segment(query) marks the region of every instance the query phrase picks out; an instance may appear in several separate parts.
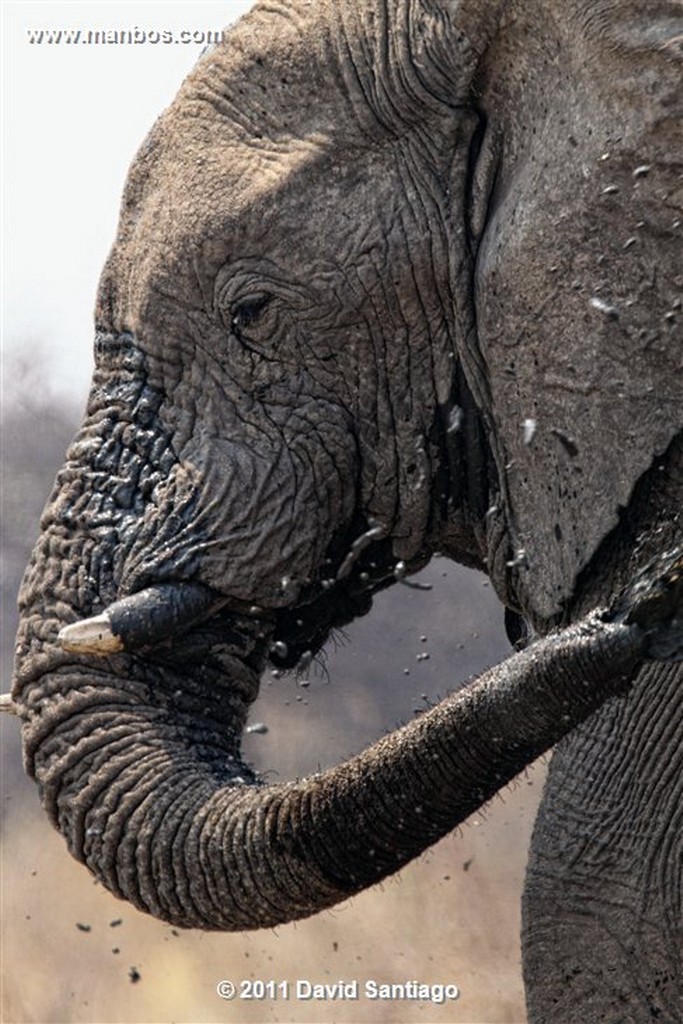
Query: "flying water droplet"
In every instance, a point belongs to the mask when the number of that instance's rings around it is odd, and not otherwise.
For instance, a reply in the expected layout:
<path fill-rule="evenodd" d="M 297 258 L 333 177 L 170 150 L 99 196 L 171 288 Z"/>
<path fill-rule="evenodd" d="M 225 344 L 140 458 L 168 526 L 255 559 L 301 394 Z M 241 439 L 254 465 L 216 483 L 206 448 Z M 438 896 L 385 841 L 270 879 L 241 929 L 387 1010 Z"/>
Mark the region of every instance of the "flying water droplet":
<path fill-rule="evenodd" d="M 615 320 L 618 319 L 619 313 L 618 309 L 601 298 L 597 296 L 593 296 L 589 301 L 589 304 L 592 308 L 601 313 L 609 319 Z"/>
<path fill-rule="evenodd" d="M 528 568 L 527 552 L 524 548 L 520 548 L 515 551 L 514 557 L 506 562 L 506 566 L 511 568 L 516 567 L 521 567 Z"/>
<path fill-rule="evenodd" d="M 283 576 L 280 581 L 279 590 L 281 596 L 287 595 L 288 599 L 293 601 L 297 598 L 301 588 L 299 583 L 298 583 L 288 576 Z"/>
<path fill-rule="evenodd" d="M 302 653 L 296 666 L 297 673 L 305 674 L 305 673 L 312 663 L 313 659 L 313 654 L 311 650 L 307 650 Z"/>
<path fill-rule="evenodd" d="M 340 580 L 348 576 L 353 566 L 364 550 L 376 540 L 381 539 L 386 536 L 387 532 L 386 528 L 381 524 L 371 520 L 369 528 L 352 543 L 350 550 L 344 559 L 337 573 L 336 579 Z"/>
<path fill-rule="evenodd" d="M 537 421 L 532 418 L 527 418 L 522 422 L 523 436 L 523 441 L 525 445 L 529 445 L 533 439 L 537 428 Z"/>
<path fill-rule="evenodd" d="M 247 734 L 255 734 L 260 735 L 267 734 L 269 730 L 268 726 L 262 722 L 257 722 L 247 726 L 245 730 Z"/>
<path fill-rule="evenodd" d="M 447 433 L 454 433 L 461 429 L 464 417 L 463 409 L 459 405 L 454 405 L 450 411 L 448 418 Z"/>

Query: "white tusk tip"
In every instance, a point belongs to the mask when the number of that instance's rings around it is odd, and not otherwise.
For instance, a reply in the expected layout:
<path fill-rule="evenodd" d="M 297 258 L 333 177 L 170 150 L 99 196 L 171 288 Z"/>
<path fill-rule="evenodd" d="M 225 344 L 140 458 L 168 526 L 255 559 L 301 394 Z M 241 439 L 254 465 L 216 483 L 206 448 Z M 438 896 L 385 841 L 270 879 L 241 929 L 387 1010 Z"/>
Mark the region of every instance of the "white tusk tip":
<path fill-rule="evenodd" d="M 58 640 L 63 650 L 72 653 L 92 654 L 104 656 L 122 651 L 124 647 L 122 640 L 112 632 L 110 619 L 105 613 L 76 623 L 71 624 L 62 628 L 58 635 Z"/>

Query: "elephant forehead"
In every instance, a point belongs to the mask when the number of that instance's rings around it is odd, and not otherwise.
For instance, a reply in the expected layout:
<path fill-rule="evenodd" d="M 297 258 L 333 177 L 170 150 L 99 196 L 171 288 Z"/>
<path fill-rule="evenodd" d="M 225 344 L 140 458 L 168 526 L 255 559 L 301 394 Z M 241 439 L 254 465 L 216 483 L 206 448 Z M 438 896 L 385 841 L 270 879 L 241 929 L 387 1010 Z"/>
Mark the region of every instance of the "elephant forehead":
<path fill-rule="evenodd" d="M 676 214 L 669 202 L 671 179 L 666 167 L 654 165 L 634 176 L 640 165 L 637 154 L 626 154 L 621 162 L 603 160 L 596 149 L 591 162 L 583 164 L 588 178 L 556 179 L 558 192 L 552 194 L 528 173 L 514 181 L 487 231 L 479 260 L 477 295 L 479 344 L 488 376 L 493 443 L 504 490 L 513 548 L 511 570 L 516 576 L 516 588 L 526 608 L 545 620 L 558 613 L 575 591 L 577 578 L 628 504 L 636 481 L 666 449 L 683 424 L 682 361 L 680 330 L 679 250 L 675 227 Z"/>
<path fill-rule="evenodd" d="M 224 132 L 217 131 L 218 138 L 203 138 L 191 120 L 186 120 L 180 112 L 158 131 L 161 137 L 153 159 L 138 159 L 131 169 L 122 214 L 124 228 L 128 219 L 131 229 L 126 240 L 134 244 L 138 238 L 147 250 L 163 242 L 168 247 L 189 244 L 191 240 L 222 236 L 226 243 L 246 242 L 249 234 L 257 230 L 263 216 L 278 210 L 284 214 L 287 207 L 294 208 L 302 184 L 321 182 L 324 158 L 331 142 L 322 135 L 312 134 L 277 146 L 247 145 Z"/>
<path fill-rule="evenodd" d="M 309 136 L 281 146 L 244 144 L 230 137 L 201 145 L 194 143 L 196 128 L 191 121 L 165 132 L 155 162 L 143 179 L 135 167 L 129 180 L 139 194 L 134 214 L 132 201 L 125 204 L 117 246 L 102 284 L 112 281 L 119 304 L 119 315 L 129 328 L 143 333 L 159 315 L 159 296 L 174 305 L 183 302 L 186 309 L 210 310 L 214 304 L 214 288 L 217 278 L 248 261 L 255 283 L 261 269 L 326 290 L 329 277 L 350 272 L 353 279 L 365 280 L 366 263 L 374 281 L 396 248 L 408 276 L 416 270 L 406 259 L 408 241 L 413 247 L 414 264 L 420 251 L 426 260 L 435 243 L 426 234 L 425 220 L 433 215 L 427 195 L 413 195 L 403 179 L 400 155 L 392 146 L 359 155 L 323 136 Z"/>

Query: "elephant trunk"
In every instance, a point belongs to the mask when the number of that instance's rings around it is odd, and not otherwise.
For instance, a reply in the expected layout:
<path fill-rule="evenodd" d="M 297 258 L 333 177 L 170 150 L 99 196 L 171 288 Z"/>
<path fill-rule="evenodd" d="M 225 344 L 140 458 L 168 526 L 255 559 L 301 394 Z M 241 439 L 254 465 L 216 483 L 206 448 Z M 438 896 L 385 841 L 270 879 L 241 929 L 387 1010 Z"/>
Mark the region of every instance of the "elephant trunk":
<path fill-rule="evenodd" d="M 225 617 L 213 635 L 200 625 L 167 656 L 162 647 L 144 655 L 119 653 L 95 660 L 40 642 L 34 620 L 24 620 L 15 698 L 23 718 L 26 766 L 39 783 L 44 804 L 71 849 L 114 894 L 175 925 L 228 931 L 270 926 L 314 913 L 389 875 L 457 825 L 610 696 L 623 690 L 638 661 L 643 635 L 640 626 L 612 623 L 597 615 L 558 634 L 544 638 L 349 761 L 307 779 L 287 784 L 264 785 L 239 758 L 240 736 L 257 687 L 267 629 L 256 620 Z M 230 622 L 235 623 L 252 645 L 226 642 Z M 43 635 L 54 636 L 54 621 Z"/>

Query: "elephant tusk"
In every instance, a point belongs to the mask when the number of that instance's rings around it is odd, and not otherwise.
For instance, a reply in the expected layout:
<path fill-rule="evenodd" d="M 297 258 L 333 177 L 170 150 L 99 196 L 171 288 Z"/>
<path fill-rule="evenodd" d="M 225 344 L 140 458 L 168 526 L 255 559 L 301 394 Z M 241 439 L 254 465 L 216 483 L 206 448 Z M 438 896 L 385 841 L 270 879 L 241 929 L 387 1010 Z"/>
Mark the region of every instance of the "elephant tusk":
<path fill-rule="evenodd" d="M 18 715 L 18 710 L 16 705 L 12 699 L 11 694 L 7 693 L 0 695 L 0 712 L 10 713 L 8 714 Z"/>
<path fill-rule="evenodd" d="M 111 620 L 106 612 L 83 621 L 67 625 L 61 629 L 58 635 L 58 640 L 63 650 L 72 653 L 94 654 L 104 656 L 125 650 L 125 645 L 121 637 L 113 632 Z"/>
<path fill-rule="evenodd" d="M 57 637 L 63 650 L 72 653 L 105 656 L 125 651 L 130 652 L 155 646 L 185 632 L 194 625 L 212 615 L 228 603 L 228 599 L 218 595 L 207 587 L 199 584 L 173 583 L 152 586 L 111 604 L 103 613 L 62 628 Z"/>

